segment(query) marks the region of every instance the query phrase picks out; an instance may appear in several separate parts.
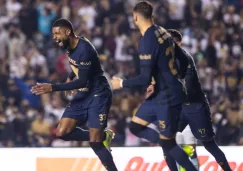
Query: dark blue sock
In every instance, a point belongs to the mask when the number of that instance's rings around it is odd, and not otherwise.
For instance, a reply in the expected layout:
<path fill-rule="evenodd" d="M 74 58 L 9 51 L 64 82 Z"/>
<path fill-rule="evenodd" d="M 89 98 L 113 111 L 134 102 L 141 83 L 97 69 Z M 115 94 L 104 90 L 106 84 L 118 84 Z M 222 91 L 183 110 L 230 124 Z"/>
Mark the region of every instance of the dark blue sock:
<path fill-rule="evenodd" d="M 173 147 L 173 145 L 172 145 L 167 144 L 172 142 L 170 141 L 160 140 L 159 143 L 161 146 L 162 147 L 165 159 L 166 162 L 171 171 L 178 171 L 175 159 L 169 154 L 170 148 L 171 145 Z M 175 143 L 174 141 L 171 143 Z"/>
<path fill-rule="evenodd" d="M 113 158 L 111 154 L 106 148 L 103 144 L 102 142 L 90 142 L 90 145 L 93 150 L 97 156 L 98 156 L 105 168 L 109 171 L 117 171 L 117 169 L 113 160 Z"/>
<path fill-rule="evenodd" d="M 175 159 L 170 155 L 168 151 L 165 150 L 163 151 L 165 160 L 167 164 L 171 171 L 178 171 Z"/>
<path fill-rule="evenodd" d="M 89 131 L 87 130 L 85 130 L 79 127 L 74 128 L 70 133 L 63 135 L 65 136 L 59 137 L 59 138 L 66 141 L 89 141 Z"/>
<path fill-rule="evenodd" d="M 190 161 L 188 156 L 187 155 L 176 143 L 175 139 L 170 139 L 172 140 L 160 140 L 160 144 L 163 149 L 163 151 L 168 151 L 168 154 L 180 165 L 184 168 L 189 171 L 197 171 L 197 170 Z M 174 164 L 173 167 L 175 167 Z M 169 167 L 169 164 L 168 165 Z"/>
<path fill-rule="evenodd" d="M 224 153 L 221 150 L 216 143 L 214 139 L 210 141 L 203 141 L 203 144 L 206 150 L 213 155 L 216 160 L 221 167 L 224 171 L 232 171 L 229 165 Z"/>
<path fill-rule="evenodd" d="M 146 126 L 141 125 L 134 122 L 131 122 L 130 125 L 130 129 L 131 133 L 132 133 L 138 137 L 143 138 L 155 144 L 158 144 L 159 142 L 159 133 L 156 131 Z"/>

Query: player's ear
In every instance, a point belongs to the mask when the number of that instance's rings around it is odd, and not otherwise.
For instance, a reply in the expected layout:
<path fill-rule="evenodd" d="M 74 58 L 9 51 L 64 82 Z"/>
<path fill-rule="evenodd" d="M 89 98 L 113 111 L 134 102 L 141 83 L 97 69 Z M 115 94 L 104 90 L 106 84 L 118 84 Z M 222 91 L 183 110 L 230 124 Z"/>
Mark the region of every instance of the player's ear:
<path fill-rule="evenodd" d="M 71 30 L 69 29 L 66 30 L 66 34 L 68 37 L 71 33 Z"/>
<path fill-rule="evenodd" d="M 137 22 L 138 20 L 138 15 L 136 14 L 135 13 L 134 20 L 135 21 Z"/>
<path fill-rule="evenodd" d="M 137 13 L 135 12 L 133 12 L 133 21 L 136 22 L 137 20 Z"/>

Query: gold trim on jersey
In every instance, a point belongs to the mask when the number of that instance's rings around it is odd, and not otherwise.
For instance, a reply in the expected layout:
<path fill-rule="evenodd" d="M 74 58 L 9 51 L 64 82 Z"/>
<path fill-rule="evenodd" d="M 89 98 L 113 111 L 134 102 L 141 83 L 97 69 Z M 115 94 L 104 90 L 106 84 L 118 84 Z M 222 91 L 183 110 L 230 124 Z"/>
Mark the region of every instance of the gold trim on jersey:
<path fill-rule="evenodd" d="M 153 57 L 151 55 L 139 55 L 140 60 L 149 60 Z"/>

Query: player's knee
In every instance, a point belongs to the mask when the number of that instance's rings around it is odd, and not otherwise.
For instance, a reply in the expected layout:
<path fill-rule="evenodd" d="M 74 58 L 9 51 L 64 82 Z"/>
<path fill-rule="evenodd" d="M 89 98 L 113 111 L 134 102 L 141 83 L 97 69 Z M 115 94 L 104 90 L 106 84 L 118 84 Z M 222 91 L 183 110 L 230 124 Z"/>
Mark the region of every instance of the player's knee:
<path fill-rule="evenodd" d="M 163 150 L 165 151 L 169 151 L 176 146 L 177 146 L 175 139 L 170 139 L 166 140 L 164 139 L 160 139 L 160 143 L 159 143 Z"/>
<path fill-rule="evenodd" d="M 57 129 L 56 136 L 60 138 L 66 137 L 64 136 L 68 134 L 73 130 L 63 127 L 60 127 Z"/>
<path fill-rule="evenodd" d="M 206 143 L 209 142 L 214 141 L 214 137 L 207 136 L 203 137 L 199 136 L 201 137 L 195 137 L 200 140 L 201 140 L 201 141 Z"/>
<path fill-rule="evenodd" d="M 132 122 L 137 123 L 140 125 L 144 126 L 148 126 L 150 123 L 148 121 L 144 120 L 137 116 L 133 116 L 132 118 Z"/>
<path fill-rule="evenodd" d="M 132 121 L 129 126 L 130 132 L 135 135 L 141 131 L 147 127 L 140 124 L 136 123 Z"/>
<path fill-rule="evenodd" d="M 165 136 L 161 134 L 160 135 L 160 139 L 163 140 L 175 140 L 175 135 L 173 136 L 167 137 L 169 136 Z"/>
<path fill-rule="evenodd" d="M 214 139 L 215 138 L 209 138 L 206 140 L 202 140 L 201 139 L 202 143 L 206 149 L 212 145 L 215 145 L 216 143 Z"/>

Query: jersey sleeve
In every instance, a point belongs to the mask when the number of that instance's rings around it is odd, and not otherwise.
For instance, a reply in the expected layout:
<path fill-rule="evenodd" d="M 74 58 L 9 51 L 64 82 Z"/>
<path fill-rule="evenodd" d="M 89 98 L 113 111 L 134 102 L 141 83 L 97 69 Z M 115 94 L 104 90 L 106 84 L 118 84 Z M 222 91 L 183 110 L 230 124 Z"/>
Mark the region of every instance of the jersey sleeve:
<path fill-rule="evenodd" d="M 82 88 L 86 86 L 88 82 L 90 77 L 92 61 L 93 53 L 94 53 L 92 48 L 90 44 L 86 44 L 83 51 L 82 51 L 79 62 L 77 65 L 78 66 L 72 66 L 72 68 L 74 72 L 77 77 L 77 79 L 67 83 L 56 84 L 52 85 L 52 91 L 57 91 L 72 90 Z"/>
<path fill-rule="evenodd" d="M 155 39 L 152 38 L 154 37 L 148 37 L 148 35 L 146 39 L 145 37 L 140 43 L 139 48 L 140 68 L 140 73 L 139 75 L 129 79 L 123 81 L 123 87 L 127 87 L 129 88 L 139 86 L 146 86 L 150 85 L 152 77 L 152 71 L 153 65 L 155 62 L 157 54 L 159 50 L 159 45 Z"/>
<path fill-rule="evenodd" d="M 197 72 L 195 66 L 195 64 L 192 58 L 193 57 L 189 57 L 189 64 L 187 68 L 185 79 L 187 89 L 189 90 L 193 90 L 193 83 L 195 79 L 196 75 L 197 77 Z"/>
<path fill-rule="evenodd" d="M 181 47 L 179 47 L 177 43 L 173 44 L 175 45 L 175 52 L 176 64 L 178 72 L 178 76 L 182 79 L 184 79 L 187 73 L 188 66 L 190 63 L 190 57 L 188 53 L 184 51 Z"/>

